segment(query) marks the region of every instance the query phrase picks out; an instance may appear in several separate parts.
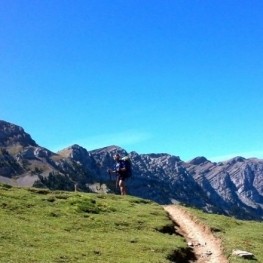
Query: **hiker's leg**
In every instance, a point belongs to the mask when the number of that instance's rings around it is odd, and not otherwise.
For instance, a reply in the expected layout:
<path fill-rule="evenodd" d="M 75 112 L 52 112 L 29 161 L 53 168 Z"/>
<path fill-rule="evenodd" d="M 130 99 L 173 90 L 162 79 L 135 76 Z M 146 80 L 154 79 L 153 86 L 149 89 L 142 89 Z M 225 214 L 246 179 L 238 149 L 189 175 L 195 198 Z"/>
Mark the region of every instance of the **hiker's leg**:
<path fill-rule="evenodd" d="M 120 179 L 119 182 L 119 186 L 121 194 L 122 195 L 126 195 L 127 194 L 127 190 L 123 179 Z"/>

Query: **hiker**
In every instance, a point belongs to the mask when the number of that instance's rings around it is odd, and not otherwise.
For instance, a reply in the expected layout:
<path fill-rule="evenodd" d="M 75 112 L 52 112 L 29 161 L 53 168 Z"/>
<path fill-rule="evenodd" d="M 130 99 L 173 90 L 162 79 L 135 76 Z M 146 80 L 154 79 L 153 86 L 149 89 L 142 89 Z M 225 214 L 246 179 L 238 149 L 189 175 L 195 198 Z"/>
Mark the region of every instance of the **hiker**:
<path fill-rule="evenodd" d="M 113 157 L 116 162 L 114 170 L 108 169 L 108 172 L 111 173 L 115 173 L 117 177 L 116 181 L 116 185 L 118 185 L 120 189 L 121 195 L 126 195 L 127 193 L 127 189 L 125 185 L 125 181 L 129 176 L 129 168 L 126 163 L 121 157 L 118 153 L 113 156 Z"/>

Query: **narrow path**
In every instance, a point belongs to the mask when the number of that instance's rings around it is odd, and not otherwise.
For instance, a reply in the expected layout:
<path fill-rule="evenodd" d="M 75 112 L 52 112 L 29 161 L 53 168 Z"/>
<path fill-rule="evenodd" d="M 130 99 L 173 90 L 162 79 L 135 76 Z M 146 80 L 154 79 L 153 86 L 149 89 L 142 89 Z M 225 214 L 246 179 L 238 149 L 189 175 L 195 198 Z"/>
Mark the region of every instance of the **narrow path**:
<path fill-rule="evenodd" d="M 203 225 L 196 220 L 192 215 L 182 208 L 176 205 L 168 205 L 163 207 L 169 214 L 171 218 L 179 227 L 178 232 L 184 236 L 187 241 L 189 246 L 192 247 L 197 259 L 194 263 L 228 263 L 227 259 L 225 258 L 221 249 L 221 244 L 220 240 L 215 237 L 207 226 Z"/>

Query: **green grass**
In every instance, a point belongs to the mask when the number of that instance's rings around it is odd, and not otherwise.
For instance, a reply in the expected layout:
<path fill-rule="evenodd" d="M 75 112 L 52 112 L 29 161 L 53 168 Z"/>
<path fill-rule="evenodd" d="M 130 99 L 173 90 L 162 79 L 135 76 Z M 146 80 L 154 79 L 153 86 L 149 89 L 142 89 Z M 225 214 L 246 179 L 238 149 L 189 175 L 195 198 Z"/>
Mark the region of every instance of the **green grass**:
<path fill-rule="evenodd" d="M 170 262 L 187 253 L 186 244 L 182 238 L 174 234 L 162 233 L 172 231 L 173 225 L 161 206 L 153 202 L 129 196 L 125 196 L 77 193 L 45 190 L 46 189 L 23 189 L 0 184 L 0 262 L 9 263 L 13 262 L 18 263 L 44 262 L 49 263 L 81 262 L 148 263 L 161 263 Z M 249 261 L 231 255 L 233 249 L 239 249 L 251 252 L 255 255 L 257 262 L 263 262 L 263 253 L 262 249 L 263 239 L 263 223 L 251 221 L 243 221 L 228 217 L 204 213 L 196 209 L 186 208 L 205 224 L 211 227 L 215 235 L 222 239 L 225 253 L 228 257 L 230 263 L 243 263 Z"/>
<path fill-rule="evenodd" d="M 196 209 L 188 208 L 186 209 L 200 219 L 200 221 L 207 225 L 211 228 L 215 235 L 221 238 L 223 245 L 225 254 L 227 255 L 230 263 L 259 262 L 263 262 L 263 222 L 248 221 L 238 220 L 237 219 L 220 215 L 210 214 L 204 213 Z M 238 249 L 247 251 L 253 253 L 255 256 L 256 261 L 251 261 L 231 255 L 233 249 Z"/>
<path fill-rule="evenodd" d="M 172 224 L 162 207 L 150 201 L 128 196 L 105 195 L 52 191 L 40 189 L 24 189 L 0 185 L 0 262 L 32 263 L 43 262 L 97 262 L 132 263 L 155 262 L 162 263 L 169 262 L 176 251 L 179 253 L 185 251 L 186 244 L 180 236 L 162 233 L 164 229 L 172 229 Z"/>

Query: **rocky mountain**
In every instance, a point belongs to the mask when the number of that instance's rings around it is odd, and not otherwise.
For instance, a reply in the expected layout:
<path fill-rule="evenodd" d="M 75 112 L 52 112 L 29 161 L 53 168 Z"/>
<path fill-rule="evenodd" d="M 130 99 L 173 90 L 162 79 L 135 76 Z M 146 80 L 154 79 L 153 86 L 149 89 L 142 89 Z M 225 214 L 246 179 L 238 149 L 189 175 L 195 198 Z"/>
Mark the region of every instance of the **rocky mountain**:
<path fill-rule="evenodd" d="M 55 153 L 45 148 L 40 146 L 32 139 L 30 135 L 25 132 L 23 128 L 4 121 L 0 121 L 0 182 L 16 186 L 33 186 L 34 184 L 37 186 L 43 186 L 43 183 L 50 188 L 62 188 L 66 190 L 72 190 L 78 181 L 81 190 L 88 190 L 85 184 L 93 180 L 90 172 L 79 164 L 75 162 L 72 158 L 65 158 L 61 155 Z"/>
<path fill-rule="evenodd" d="M 0 121 L 0 182 L 12 185 L 46 187 L 53 189 L 73 190 L 77 189 L 82 191 L 99 192 L 117 192 L 115 185 L 115 179 L 107 173 L 107 169 L 114 165 L 112 157 L 117 152 L 124 156 L 129 154 L 133 165 L 133 176 L 127 182 L 129 193 L 136 196 L 153 200 L 161 204 L 180 203 L 197 207 L 209 212 L 225 214 L 243 219 L 263 220 L 263 160 L 255 159 L 246 159 L 242 157 L 237 157 L 227 161 L 218 163 L 212 162 L 203 157 L 198 157 L 188 162 L 182 161 L 179 157 L 163 153 L 157 154 L 139 154 L 135 152 L 128 153 L 123 149 L 117 146 L 111 146 L 90 151 L 78 145 L 74 145 L 55 153 L 38 145 L 22 128 L 8 122 Z"/>
<path fill-rule="evenodd" d="M 18 126 L 4 121 L 0 121 L 0 147 L 7 147 L 11 148 L 18 147 L 34 146 L 38 146 L 34 140 L 30 137 L 30 135 L 25 132 L 22 128 Z"/>

